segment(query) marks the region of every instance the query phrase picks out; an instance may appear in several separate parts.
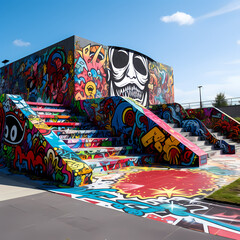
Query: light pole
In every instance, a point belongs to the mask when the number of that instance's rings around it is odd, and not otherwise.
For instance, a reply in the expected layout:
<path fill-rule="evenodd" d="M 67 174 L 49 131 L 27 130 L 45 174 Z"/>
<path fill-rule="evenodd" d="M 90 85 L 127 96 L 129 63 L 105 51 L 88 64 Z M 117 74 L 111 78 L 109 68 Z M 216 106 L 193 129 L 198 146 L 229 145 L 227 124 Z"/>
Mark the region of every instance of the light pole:
<path fill-rule="evenodd" d="M 202 103 L 201 94 L 201 90 L 202 86 L 198 86 L 199 90 L 200 100 L 200 108 L 202 108 Z"/>

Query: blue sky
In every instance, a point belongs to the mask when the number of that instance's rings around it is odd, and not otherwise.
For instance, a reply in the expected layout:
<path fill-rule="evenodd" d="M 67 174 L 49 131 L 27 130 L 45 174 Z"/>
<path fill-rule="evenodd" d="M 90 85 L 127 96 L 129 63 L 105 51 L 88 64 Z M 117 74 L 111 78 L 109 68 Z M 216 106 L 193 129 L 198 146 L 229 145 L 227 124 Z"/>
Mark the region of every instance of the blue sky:
<path fill-rule="evenodd" d="M 175 101 L 181 103 L 199 101 L 198 85 L 202 85 L 202 100 L 213 100 L 218 92 L 223 92 L 228 97 L 240 97 L 240 0 L 147 0 L 123 0 L 119 1 L 105 0 L 100 1 L 94 0 L 90 1 L 82 0 L 43 0 L 39 1 L 31 0 L 8 0 L 1 2 L 0 20 L 1 24 L 0 39 L 0 60 L 8 59 L 12 62 L 73 35 L 81 37 L 106 45 L 120 46 L 136 50 L 147 55 L 157 61 L 172 66 L 174 71 L 175 87 Z"/>

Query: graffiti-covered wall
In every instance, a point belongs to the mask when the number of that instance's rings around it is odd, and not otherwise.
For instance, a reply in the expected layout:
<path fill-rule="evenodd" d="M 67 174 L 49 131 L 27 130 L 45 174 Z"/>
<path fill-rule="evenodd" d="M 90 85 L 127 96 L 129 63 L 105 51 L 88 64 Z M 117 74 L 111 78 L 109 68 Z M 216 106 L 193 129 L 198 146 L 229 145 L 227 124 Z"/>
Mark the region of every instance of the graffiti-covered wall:
<path fill-rule="evenodd" d="M 0 68 L 0 94 L 5 93 L 17 94 L 22 96 L 26 100 L 32 101 L 47 102 L 62 103 L 69 105 L 72 100 L 74 91 L 73 66 L 73 62 L 74 58 L 73 53 L 73 37 L 72 37 L 49 47 L 10 64 L 4 67 Z"/>
<path fill-rule="evenodd" d="M 123 48 L 107 46 L 84 40 L 81 38 L 75 37 L 75 62 L 74 66 L 75 74 L 75 100 L 91 99 L 95 98 L 111 96 L 117 96 L 130 97 L 144 106 L 166 103 L 170 103 L 174 102 L 173 71 L 171 67 L 156 62 L 144 55 L 138 52 Z"/>
<path fill-rule="evenodd" d="M 0 167 L 6 167 L 25 173 L 29 173 L 39 177 L 43 177 L 72 186 L 77 186 L 91 183 L 92 173 L 92 169 L 84 162 L 62 141 L 57 136 L 34 111 L 30 107 L 21 97 L 17 95 L 4 94 L 0 96 Z"/>
<path fill-rule="evenodd" d="M 220 132 L 229 139 L 231 139 L 235 141 L 240 142 L 240 125 L 238 121 L 237 121 L 233 118 L 229 116 L 217 108 L 211 107 L 213 108 L 193 109 L 188 109 L 187 111 L 190 117 L 196 117 L 204 123 L 208 128 L 212 129 L 217 132 Z"/>
<path fill-rule="evenodd" d="M 104 97 L 108 96 L 107 75 L 106 67 L 107 61 L 107 49 L 103 46 L 96 43 L 84 40 L 81 38 L 75 37 L 75 58 L 74 69 L 75 91 L 75 100 L 91 99 L 95 98 Z"/>
<path fill-rule="evenodd" d="M 230 144 L 225 141 L 221 139 L 219 139 L 212 133 L 209 130 L 205 125 L 204 123 L 200 121 L 197 117 L 192 115 L 190 118 L 187 112 L 181 105 L 177 103 L 172 103 L 174 104 L 167 104 L 151 106 L 152 111 L 158 116 L 162 119 L 164 119 L 171 123 L 177 124 L 179 128 L 180 126 L 186 132 L 191 132 L 192 135 L 201 137 L 202 140 L 206 140 L 211 144 L 213 145 L 215 149 L 221 149 L 224 154 L 234 154 L 235 152 L 235 146 Z"/>
<path fill-rule="evenodd" d="M 106 46 L 75 36 L 69 38 L 31 55 L 19 60 L 4 67 L 0 68 L 0 94 L 7 93 L 21 95 L 25 100 L 32 101 L 56 103 L 61 103 L 68 106 L 76 100 L 91 99 L 112 96 L 118 96 L 129 97 L 133 99 L 144 106 L 154 105 L 174 102 L 174 95 L 173 68 L 154 61 L 148 57 L 138 52 L 123 48 Z"/>

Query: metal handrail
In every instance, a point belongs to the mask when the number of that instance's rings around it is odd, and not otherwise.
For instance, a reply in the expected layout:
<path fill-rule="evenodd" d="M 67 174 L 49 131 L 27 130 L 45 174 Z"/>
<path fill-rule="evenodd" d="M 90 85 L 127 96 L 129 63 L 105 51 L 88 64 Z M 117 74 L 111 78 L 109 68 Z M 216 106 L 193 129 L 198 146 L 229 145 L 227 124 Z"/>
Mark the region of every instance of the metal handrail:
<path fill-rule="evenodd" d="M 189 108 L 193 109 L 196 108 L 200 108 L 200 102 L 190 102 L 188 103 L 181 103 L 182 106 L 187 109 Z M 240 97 L 236 97 L 234 98 L 226 98 L 226 99 L 228 106 L 239 105 L 240 105 Z M 205 108 L 209 107 L 213 107 L 213 105 L 215 101 L 216 100 L 209 100 L 207 101 L 202 101 L 202 107 Z"/>

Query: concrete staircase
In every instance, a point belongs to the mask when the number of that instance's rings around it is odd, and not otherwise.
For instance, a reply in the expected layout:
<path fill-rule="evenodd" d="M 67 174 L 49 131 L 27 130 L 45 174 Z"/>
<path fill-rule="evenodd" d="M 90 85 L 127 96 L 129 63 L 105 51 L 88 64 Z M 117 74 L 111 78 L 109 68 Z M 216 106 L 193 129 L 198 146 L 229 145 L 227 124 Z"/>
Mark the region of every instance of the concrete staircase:
<path fill-rule="evenodd" d="M 211 157 L 215 155 L 224 154 L 235 154 L 235 149 L 239 149 L 239 145 L 230 140 L 225 138 L 218 133 L 214 132 L 206 127 L 199 119 L 194 116 L 190 117 L 184 108 L 180 104 L 176 103 L 172 103 L 170 104 L 158 105 L 149 107 L 151 111 L 163 120 L 170 126 L 174 128 L 174 129 L 200 148 L 208 154 L 208 157 Z M 181 126 L 183 128 L 178 128 Z"/>
<path fill-rule="evenodd" d="M 71 110 L 66 108 L 60 104 L 41 103 L 33 102 L 27 102 L 31 107 L 45 122 L 63 142 L 69 146 L 78 156 L 82 160 L 88 164 L 93 169 L 93 173 L 111 170 L 126 167 L 128 166 L 141 165 L 142 159 L 149 156 L 143 155 L 134 155 L 133 150 L 131 146 L 125 146 L 124 139 L 112 137 L 111 132 L 107 130 L 99 130 L 88 120 L 86 116 L 76 116 L 71 113 Z"/>
<path fill-rule="evenodd" d="M 208 143 L 206 140 L 202 139 L 203 138 L 199 136 L 195 136 L 190 132 L 185 131 L 183 128 L 179 128 L 177 124 L 175 123 L 168 123 L 167 120 L 163 119 L 161 120 L 165 121 L 171 127 L 176 131 L 180 133 L 183 136 L 196 145 L 201 149 L 207 153 L 209 158 L 221 154 L 221 150 L 215 149 L 214 150 L 214 146 Z"/>
<path fill-rule="evenodd" d="M 209 132 L 210 132 L 216 136 L 219 140 L 223 140 L 229 144 L 232 145 L 236 146 L 235 147 L 236 154 L 237 153 L 239 153 L 240 151 L 240 143 L 239 143 L 227 138 L 227 137 L 223 135 L 219 132 L 217 132 L 212 129 L 209 129 L 208 127 Z"/>

